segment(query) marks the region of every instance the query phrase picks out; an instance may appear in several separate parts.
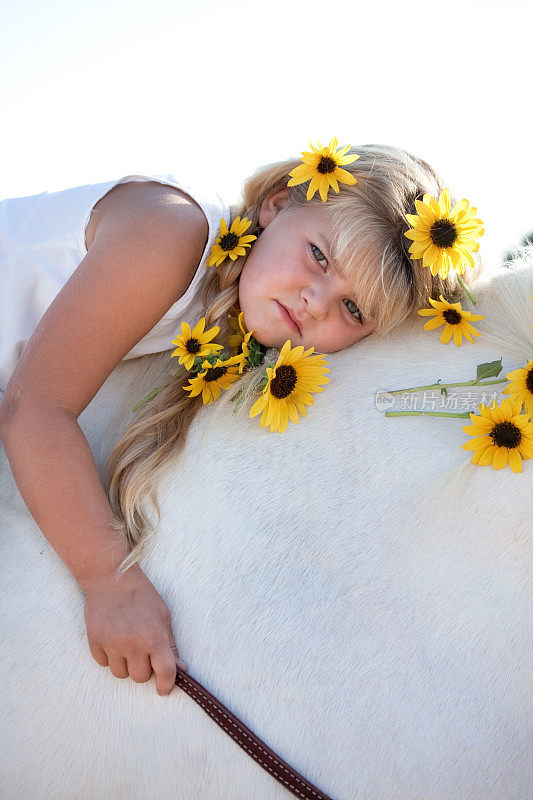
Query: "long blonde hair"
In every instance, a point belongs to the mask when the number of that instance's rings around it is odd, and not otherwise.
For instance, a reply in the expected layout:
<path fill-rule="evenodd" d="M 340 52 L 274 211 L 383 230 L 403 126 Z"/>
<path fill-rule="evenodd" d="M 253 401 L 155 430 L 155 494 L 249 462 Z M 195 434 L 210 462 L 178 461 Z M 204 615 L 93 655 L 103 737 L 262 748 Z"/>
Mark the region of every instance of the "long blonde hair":
<path fill-rule="evenodd" d="M 353 164 L 344 167 L 357 178 L 355 186 L 342 185 L 339 193 L 328 192 L 327 208 L 331 215 L 333 254 L 339 263 L 358 267 L 358 291 L 363 315 L 374 321 L 373 335 L 380 338 L 415 316 L 418 309 L 427 304 L 428 296 L 437 299 L 441 293 L 447 300 L 457 289 L 456 273 L 452 270 L 446 280 L 434 275 L 418 261 L 411 260 L 408 251 L 410 241 L 403 235 L 409 226 L 405 219 L 405 213 L 416 213 L 415 202 L 426 192 L 436 197 L 444 187 L 436 173 L 427 163 L 404 151 L 381 145 L 351 147 L 349 153 L 360 156 Z M 156 490 L 160 478 L 182 451 L 190 425 L 202 405 L 201 396 L 191 397 L 182 388 L 188 381 L 188 374 L 177 375 L 174 364 L 172 370 L 167 366 L 160 380 L 170 379 L 169 385 L 143 406 L 110 455 L 106 465 L 104 481 L 115 517 L 115 528 L 125 537 L 132 549 L 119 568 L 119 575 L 139 560 L 155 531 L 160 515 Z M 239 279 L 247 258 L 241 256 L 234 261 L 228 259 L 210 273 L 202 288 L 201 297 L 207 327 L 220 326 L 219 341 L 226 342 L 229 332 L 228 313 L 238 308 Z M 252 223 L 247 233 L 260 234 L 259 215 L 264 198 L 287 186 L 288 173 L 302 162 L 298 158 L 263 166 L 244 182 L 241 203 L 231 208 L 230 224 L 238 216 L 246 216 Z M 309 202 L 306 198 L 307 184 L 291 187 L 286 209 L 321 202 L 318 192 Z M 478 260 L 476 268 L 467 270 L 465 282 L 473 282 L 482 267 Z M 155 509 L 158 519 L 154 524 L 149 514 L 149 505 Z"/>

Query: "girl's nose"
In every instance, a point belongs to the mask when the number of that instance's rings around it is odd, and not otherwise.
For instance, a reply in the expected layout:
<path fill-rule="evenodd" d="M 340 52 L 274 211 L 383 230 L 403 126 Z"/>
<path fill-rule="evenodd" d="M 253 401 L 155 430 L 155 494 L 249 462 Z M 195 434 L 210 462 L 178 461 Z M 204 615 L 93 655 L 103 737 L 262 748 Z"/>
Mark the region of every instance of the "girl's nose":
<path fill-rule="evenodd" d="M 308 313 L 313 317 L 317 319 L 321 319 L 327 315 L 330 303 L 329 293 L 326 287 L 317 283 L 306 287 L 300 293 L 306 307 Z"/>

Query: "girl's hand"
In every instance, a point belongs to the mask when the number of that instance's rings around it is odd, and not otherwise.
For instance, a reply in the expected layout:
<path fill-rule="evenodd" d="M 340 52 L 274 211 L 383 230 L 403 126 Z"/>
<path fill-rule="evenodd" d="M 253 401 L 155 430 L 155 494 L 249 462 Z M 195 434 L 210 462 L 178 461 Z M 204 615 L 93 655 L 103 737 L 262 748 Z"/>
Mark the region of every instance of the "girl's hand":
<path fill-rule="evenodd" d="M 85 608 L 85 620 L 90 651 L 97 663 L 103 666 L 109 666 L 113 675 L 119 678 L 130 678 L 139 684 L 150 680 L 153 670 L 156 676 L 156 691 L 161 696 L 170 694 L 175 684 L 176 664 L 186 671 L 188 666 L 179 658 L 172 630 L 170 613 L 166 605 L 138 564 L 134 564 L 115 584 L 113 577 L 101 578 L 83 586 L 86 595 Z"/>

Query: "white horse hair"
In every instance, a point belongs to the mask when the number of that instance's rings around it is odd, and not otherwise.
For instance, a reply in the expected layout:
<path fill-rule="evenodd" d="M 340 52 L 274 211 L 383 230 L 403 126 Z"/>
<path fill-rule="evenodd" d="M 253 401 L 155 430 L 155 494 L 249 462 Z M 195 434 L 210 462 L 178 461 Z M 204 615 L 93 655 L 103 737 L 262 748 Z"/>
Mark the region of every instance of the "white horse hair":
<path fill-rule="evenodd" d="M 274 435 L 245 413 L 234 415 L 228 394 L 196 415 L 185 450 L 158 489 L 163 517 L 141 566 L 169 606 L 179 653 L 197 678 L 288 762 L 336 800 L 524 800 L 532 797 L 531 725 L 531 515 L 533 460 L 524 461 L 522 474 L 476 466 L 460 445 L 470 439 L 461 429 L 469 420 L 428 417 L 387 418 L 375 405 L 378 390 L 472 379 L 478 363 L 503 358 L 502 376 L 532 359 L 533 251 L 530 247 L 506 267 L 479 279 L 476 287 L 479 339 L 458 347 L 439 343 L 440 331 L 423 331 L 423 319 L 379 342 L 370 337 L 347 350 L 328 356 L 330 381 L 301 421 Z M 289 793 L 253 761 L 181 690 L 159 698 L 153 678 L 143 685 L 116 678 L 90 656 L 84 622 L 84 595 L 26 510 L 2 450 L 0 467 L 3 607 L 1 637 L 2 796 L 11 800 L 236 800 L 289 798 Z M 102 470 L 107 452 L 103 431 L 126 397 L 131 405 L 143 396 L 145 363 L 139 359 L 118 365 L 79 420 Z M 476 409 L 484 392 L 478 388 L 456 394 L 458 410 Z M 440 392 L 425 400 L 442 411 Z M 492 387 L 501 402 L 503 384 Z"/>

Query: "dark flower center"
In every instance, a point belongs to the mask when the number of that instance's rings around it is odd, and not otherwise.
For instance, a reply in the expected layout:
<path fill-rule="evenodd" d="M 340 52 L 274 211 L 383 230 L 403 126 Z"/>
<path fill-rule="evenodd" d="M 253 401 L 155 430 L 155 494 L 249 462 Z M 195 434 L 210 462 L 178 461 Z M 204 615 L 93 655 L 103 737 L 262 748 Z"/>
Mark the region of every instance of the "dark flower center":
<path fill-rule="evenodd" d="M 526 379 L 526 387 L 529 392 L 529 393 L 533 394 L 533 368 L 532 368 L 527 372 Z"/>
<path fill-rule="evenodd" d="M 322 174 L 330 173 L 335 171 L 337 164 L 332 158 L 323 156 L 320 161 L 317 167 L 317 171 Z"/>
<path fill-rule="evenodd" d="M 229 252 L 235 248 L 238 245 L 239 237 L 234 233 L 229 232 L 223 236 L 220 241 L 220 247 L 224 250 Z"/>
<path fill-rule="evenodd" d="M 297 379 L 297 375 L 296 371 L 292 365 L 281 365 L 276 370 L 276 375 L 270 384 L 270 391 L 272 395 L 278 399 L 283 399 L 289 396 L 293 391 L 296 385 Z"/>
<path fill-rule="evenodd" d="M 186 343 L 186 350 L 191 354 L 197 353 L 201 348 L 201 343 L 195 338 L 190 338 Z"/>
<path fill-rule="evenodd" d="M 457 231 L 454 225 L 448 220 L 437 220 L 432 226 L 430 230 L 430 237 L 434 245 L 444 248 L 452 246 L 457 238 Z"/>
<path fill-rule="evenodd" d="M 447 323 L 451 325 L 455 325 L 460 323 L 462 318 L 461 314 L 455 309 L 445 309 L 442 314 Z"/>
<path fill-rule="evenodd" d="M 505 421 L 496 424 L 490 433 L 495 445 L 508 448 L 516 448 L 520 442 L 522 437 L 520 429 L 515 425 L 509 421 Z"/>
<path fill-rule="evenodd" d="M 203 379 L 206 382 L 212 382 L 217 380 L 224 375 L 225 375 L 228 370 L 228 368 L 224 366 L 218 366 L 220 367 L 215 367 L 208 369 L 206 374 Z"/>

